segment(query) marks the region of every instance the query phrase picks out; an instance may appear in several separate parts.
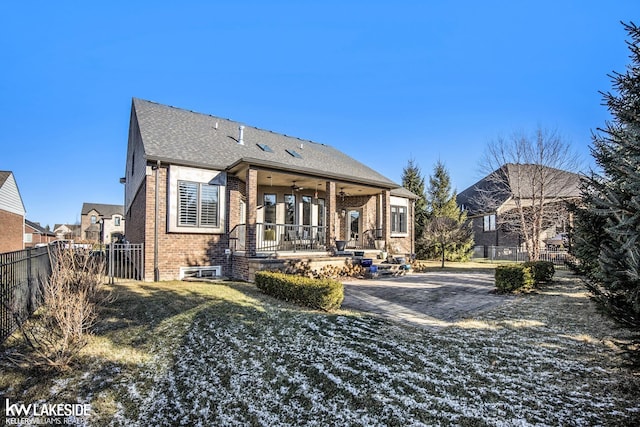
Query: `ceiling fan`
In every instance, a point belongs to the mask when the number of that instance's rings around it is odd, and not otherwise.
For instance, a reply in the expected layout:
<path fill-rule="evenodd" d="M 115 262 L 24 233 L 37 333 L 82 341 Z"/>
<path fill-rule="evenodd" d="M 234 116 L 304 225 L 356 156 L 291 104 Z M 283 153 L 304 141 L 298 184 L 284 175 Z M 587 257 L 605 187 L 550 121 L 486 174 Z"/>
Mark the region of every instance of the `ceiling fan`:
<path fill-rule="evenodd" d="M 338 193 L 338 194 L 341 198 L 343 202 L 344 201 L 344 197 L 348 195 L 349 194 L 345 192 L 343 186 Z"/>
<path fill-rule="evenodd" d="M 299 191 L 303 189 L 303 187 L 296 185 L 296 181 L 293 181 L 291 187 L 292 191 Z"/>

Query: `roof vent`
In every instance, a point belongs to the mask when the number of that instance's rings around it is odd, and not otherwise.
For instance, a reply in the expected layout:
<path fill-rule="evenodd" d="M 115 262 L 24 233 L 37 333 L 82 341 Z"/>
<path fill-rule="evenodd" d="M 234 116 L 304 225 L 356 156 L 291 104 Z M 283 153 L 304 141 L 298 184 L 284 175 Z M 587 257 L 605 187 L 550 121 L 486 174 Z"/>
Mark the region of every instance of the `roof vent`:
<path fill-rule="evenodd" d="M 238 144 L 243 145 L 244 145 L 244 141 L 243 137 L 244 131 L 244 127 L 245 126 L 241 125 L 239 127 L 239 133 Z"/>

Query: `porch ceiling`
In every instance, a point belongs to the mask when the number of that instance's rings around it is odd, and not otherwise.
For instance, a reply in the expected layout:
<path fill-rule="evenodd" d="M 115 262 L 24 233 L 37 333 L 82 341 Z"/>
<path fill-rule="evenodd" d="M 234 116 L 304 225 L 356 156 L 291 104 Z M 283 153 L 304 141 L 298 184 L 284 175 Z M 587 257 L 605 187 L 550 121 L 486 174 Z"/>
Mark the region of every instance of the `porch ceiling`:
<path fill-rule="evenodd" d="M 325 191 L 326 187 L 326 182 L 331 178 L 314 176 L 290 172 L 262 169 L 258 169 L 258 186 L 290 187 L 294 184 L 299 187 L 302 187 L 298 190 Z M 373 195 L 380 194 L 383 188 L 357 183 L 338 180 L 334 180 L 336 183 L 336 192 L 344 191 L 346 197 L 350 196 Z M 236 176 L 244 181 L 246 174 L 246 167 L 237 169 L 232 172 Z"/>
<path fill-rule="evenodd" d="M 287 173 L 271 171 L 266 171 L 260 170 L 258 173 L 258 186 L 265 186 L 291 187 L 295 184 L 298 188 L 298 190 L 325 191 L 327 179 L 323 178 Z M 351 183 L 336 181 L 336 192 L 344 191 L 346 196 L 375 195 L 380 193 L 382 189 L 355 183 Z"/>
<path fill-rule="evenodd" d="M 254 166 L 258 171 L 258 186 L 291 187 L 295 180 L 295 184 L 305 190 L 316 189 L 324 192 L 326 181 L 334 181 L 336 184 L 336 192 L 344 191 L 345 196 L 362 196 L 379 194 L 385 187 L 360 183 L 347 180 L 324 176 L 320 176 L 292 171 L 284 171 L 270 168 L 263 166 L 258 167 Z M 228 170 L 229 172 L 244 181 L 248 167 L 248 163 L 240 163 Z"/>

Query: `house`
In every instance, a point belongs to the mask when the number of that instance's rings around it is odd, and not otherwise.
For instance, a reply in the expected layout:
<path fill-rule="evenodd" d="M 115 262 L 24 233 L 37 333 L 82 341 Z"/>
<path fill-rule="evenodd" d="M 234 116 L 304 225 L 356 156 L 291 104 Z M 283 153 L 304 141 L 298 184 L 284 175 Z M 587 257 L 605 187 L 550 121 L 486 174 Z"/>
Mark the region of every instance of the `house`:
<path fill-rule="evenodd" d="M 124 235 L 125 225 L 123 209 L 122 205 L 103 204 L 95 203 L 83 203 L 81 214 L 80 235 L 82 239 L 92 242 L 96 242 L 104 244 L 114 241 L 122 239 Z"/>
<path fill-rule="evenodd" d="M 59 240 L 77 240 L 81 239 L 82 234 L 81 233 L 81 224 L 54 224 L 54 232 Z"/>
<path fill-rule="evenodd" d="M 546 210 L 545 221 L 540 231 L 540 240 L 549 246 L 560 246 L 571 222 L 571 216 L 567 209 L 567 202 L 580 198 L 579 184 L 581 179 L 578 174 L 549 167 L 529 164 L 510 164 L 502 166 L 457 195 L 457 204 L 467 211 L 469 220 L 472 221 L 476 248 L 482 250 L 486 257 L 488 248 L 494 246 L 523 247 L 524 243 L 522 235 L 514 224 L 520 221 L 512 217 L 517 213 L 516 205 L 520 204 L 525 210 L 541 200 L 540 195 L 544 192 L 544 205 Z"/>
<path fill-rule="evenodd" d="M 0 171 L 0 253 L 9 252 L 24 249 L 24 244 L 25 216 L 26 212 L 15 178 L 11 171 Z"/>
<path fill-rule="evenodd" d="M 305 259 L 325 259 L 330 255 L 346 255 L 351 250 L 380 248 L 386 244 L 405 254 L 413 253 L 413 205 L 414 195 L 372 169 L 330 146 L 244 125 L 234 121 L 134 98 L 132 104 L 124 182 L 125 200 L 126 236 L 131 243 L 143 243 L 145 250 L 144 277 L 148 280 L 166 280 L 180 278 L 191 271 L 252 281 L 253 272 L 284 259 L 304 255 Z"/>
<path fill-rule="evenodd" d="M 56 234 L 42 227 L 39 223 L 30 221 L 25 219 L 24 242 L 25 248 L 29 247 L 33 247 L 41 245 L 45 245 L 57 240 Z"/>

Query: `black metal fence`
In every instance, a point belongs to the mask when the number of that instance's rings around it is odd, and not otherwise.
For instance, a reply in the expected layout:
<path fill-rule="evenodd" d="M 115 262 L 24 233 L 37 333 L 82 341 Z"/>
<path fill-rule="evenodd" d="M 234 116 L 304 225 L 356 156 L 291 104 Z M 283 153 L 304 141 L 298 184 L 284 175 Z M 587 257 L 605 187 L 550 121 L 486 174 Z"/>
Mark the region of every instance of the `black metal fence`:
<path fill-rule="evenodd" d="M 115 278 L 129 280 L 144 280 L 144 248 L 143 244 L 120 243 L 113 243 L 106 246 L 106 274 L 112 284 Z"/>
<path fill-rule="evenodd" d="M 472 259 L 478 260 L 482 259 L 492 262 L 508 261 L 515 262 L 525 262 L 529 260 L 527 252 L 521 248 L 501 246 L 475 246 Z M 562 269 L 566 268 L 566 261 L 570 259 L 569 253 L 565 250 L 551 250 L 543 249 L 539 255 L 539 260 L 552 262 L 557 269 Z"/>
<path fill-rule="evenodd" d="M 51 260 L 48 247 L 40 247 L 5 253 L 0 253 L 0 343 L 13 333 L 38 307 L 42 303 L 44 294 L 44 284 L 50 277 L 52 270 Z"/>

